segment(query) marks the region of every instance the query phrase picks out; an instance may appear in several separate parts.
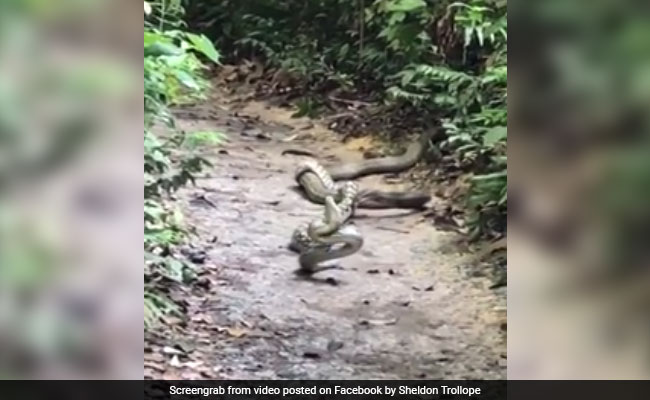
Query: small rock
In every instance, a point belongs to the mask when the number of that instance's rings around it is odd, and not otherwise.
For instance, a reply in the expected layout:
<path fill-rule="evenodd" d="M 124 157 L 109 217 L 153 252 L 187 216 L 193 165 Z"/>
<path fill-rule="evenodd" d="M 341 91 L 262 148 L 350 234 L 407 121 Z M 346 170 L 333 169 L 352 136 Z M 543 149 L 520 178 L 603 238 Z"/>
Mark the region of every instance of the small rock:
<path fill-rule="evenodd" d="M 207 290 L 209 290 L 212 285 L 211 281 L 210 280 L 206 278 L 202 278 L 202 279 L 197 280 L 196 285 L 198 287 Z"/>
<path fill-rule="evenodd" d="M 380 271 L 377 269 L 370 269 L 372 270 L 368 270 L 367 273 L 370 274 L 378 274 Z"/>
<path fill-rule="evenodd" d="M 329 277 L 325 279 L 325 281 L 326 283 L 331 285 L 334 286 L 338 286 L 339 284 L 339 282 L 335 279 L 331 277 Z"/>
<path fill-rule="evenodd" d="M 267 134 L 263 133 L 259 133 L 255 136 L 257 139 L 264 140 L 271 140 L 271 137 Z"/>
<path fill-rule="evenodd" d="M 329 352 L 333 352 L 338 350 L 344 347 L 344 343 L 339 341 L 332 340 L 328 343 L 327 348 L 327 349 Z"/>
<path fill-rule="evenodd" d="M 189 252 L 188 257 L 189 261 L 195 264 L 204 264 L 206 260 L 207 256 L 206 252 L 202 250 L 193 250 Z"/>
<path fill-rule="evenodd" d="M 427 287 L 423 290 L 428 292 L 430 291 L 433 291 L 434 290 L 434 286 L 432 285 Z"/>

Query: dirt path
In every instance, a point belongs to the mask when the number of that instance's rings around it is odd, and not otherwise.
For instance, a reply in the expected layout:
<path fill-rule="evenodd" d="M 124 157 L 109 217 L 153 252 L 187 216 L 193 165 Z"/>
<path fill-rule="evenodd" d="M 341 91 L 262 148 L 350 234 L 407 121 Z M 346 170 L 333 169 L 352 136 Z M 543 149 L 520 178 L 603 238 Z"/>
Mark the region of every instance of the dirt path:
<path fill-rule="evenodd" d="M 207 291 L 189 291 L 185 297 L 189 315 L 186 337 L 176 336 L 189 362 L 174 360 L 176 376 L 188 377 L 182 371 L 200 366 L 201 375 L 229 379 L 472 379 L 496 379 L 505 377 L 505 348 L 500 325 L 506 316 L 497 309 L 506 303 L 487 288 L 490 283 L 486 278 L 469 277 L 462 267 L 462 256 L 453 251 L 453 235 L 436 230 L 421 214 L 402 210 L 360 210 L 354 220 L 366 242 L 359 253 L 340 261 L 345 270 L 322 272 L 312 281 L 296 277 L 297 256 L 286 248 L 294 227 L 323 214 L 322 207 L 310 203 L 294 190 L 293 173 L 300 157 L 281 154 L 284 149 L 300 147 L 311 151 L 323 159 L 349 160 L 361 157 L 359 146 L 369 146 L 359 140 L 343 145 L 335 134 L 305 119 L 290 119 L 291 112 L 258 102 L 232 103 L 223 100 L 201 113 L 210 119 L 183 121 L 189 129 L 222 129 L 228 133 L 228 140 L 213 159 L 214 167 L 207 176 L 180 194 L 188 221 L 198 229 L 197 247 L 205 249 L 207 256 L 201 276 L 212 284 Z M 397 191 L 408 187 L 398 183 L 385 183 L 384 177 L 374 176 L 359 181 L 362 187 L 375 186 Z M 190 113 L 186 118 L 198 117 Z"/>

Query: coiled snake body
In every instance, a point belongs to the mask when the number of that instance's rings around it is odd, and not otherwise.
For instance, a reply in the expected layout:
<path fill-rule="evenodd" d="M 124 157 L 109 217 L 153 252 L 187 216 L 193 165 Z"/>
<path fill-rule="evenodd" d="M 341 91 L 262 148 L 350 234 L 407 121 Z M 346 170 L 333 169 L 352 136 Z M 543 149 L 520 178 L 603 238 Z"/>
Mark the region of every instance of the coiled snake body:
<path fill-rule="evenodd" d="M 335 266 L 317 266 L 322 262 L 351 255 L 363 246 L 363 238 L 354 225 L 345 225 L 353 215 L 355 208 L 420 208 L 431 199 L 427 193 L 390 192 L 371 190 L 360 190 L 356 183 L 349 181 L 336 184 L 336 180 L 352 179 L 372 174 L 402 171 L 411 167 L 419 161 L 434 132 L 429 132 L 421 136 L 420 140 L 410 145 L 404 154 L 398 156 L 367 160 L 357 163 L 350 163 L 332 167 L 327 169 L 314 160 L 305 161 L 300 164 L 295 175 L 296 180 L 304 190 L 307 197 L 312 202 L 325 205 L 324 216 L 320 219 L 300 225 L 293 233 L 289 248 L 299 254 L 300 272 L 310 274 L 327 269 L 338 268 Z"/>

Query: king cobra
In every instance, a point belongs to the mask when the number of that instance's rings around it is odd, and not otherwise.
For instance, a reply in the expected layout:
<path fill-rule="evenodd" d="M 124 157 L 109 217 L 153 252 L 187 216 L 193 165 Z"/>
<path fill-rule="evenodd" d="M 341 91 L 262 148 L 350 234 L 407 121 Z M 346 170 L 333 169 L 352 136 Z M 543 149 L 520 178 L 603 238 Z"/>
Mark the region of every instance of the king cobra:
<path fill-rule="evenodd" d="M 363 246 L 363 238 L 353 225 L 345 225 L 353 214 L 356 207 L 365 208 L 421 208 L 431 197 L 425 193 L 393 192 L 370 190 L 359 190 L 358 185 L 350 180 L 338 185 L 335 180 L 353 179 L 372 174 L 403 171 L 417 164 L 435 131 L 429 131 L 421 136 L 420 140 L 411 144 L 401 156 L 387 157 L 325 168 L 313 159 L 300 164 L 295 175 L 296 180 L 304 190 L 307 198 L 313 202 L 326 205 L 323 218 L 301 225 L 294 231 L 289 248 L 299 254 L 300 272 L 310 274 L 338 267 L 334 266 L 317 266 L 322 262 L 348 256 L 358 251 Z"/>

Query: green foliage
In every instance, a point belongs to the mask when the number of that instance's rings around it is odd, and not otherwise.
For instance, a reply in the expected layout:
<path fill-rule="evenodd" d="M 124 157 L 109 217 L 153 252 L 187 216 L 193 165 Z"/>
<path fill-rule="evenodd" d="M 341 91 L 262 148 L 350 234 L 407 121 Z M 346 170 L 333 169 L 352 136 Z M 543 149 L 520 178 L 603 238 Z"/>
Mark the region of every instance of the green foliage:
<path fill-rule="evenodd" d="M 443 113 L 443 121 L 448 137 L 441 145 L 457 153 L 463 162 L 468 163 L 477 174 L 472 180 L 472 186 L 467 203 L 470 210 L 469 222 L 474 235 L 504 232 L 507 207 L 507 179 L 505 154 L 507 137 L 507 19 L 505 5 L 497 6 L 485 0 L 475 0 L 468 3 L 455 2 L 447 7 L 448 12 L 453 11 L 455 27 L 462 31 L 462 64 L 458 68 L 444 63 L 430 64 L 412 64 L 393 76 L 394 86 L 389 87 L 388 92 L 394 99 L 405 101 L 419 107 Z M 469 63 L 467 56 L 470 51 L 481 56 L 478 62 Z"/>
<path fill-rule="evenodd" d="M 472 226 L 476 234 L 494 233 L 495 227 L 505 221 L 506 197 L 505 151 L 507 136 L 506 88 L 507 84 L 507 8 L 505 0 L 466 0 L 453 2 L 448 0 L 318 0 L 314 1 L 282 0 L 223 0 L 216 6 L 210 1 L 185 1 L 189 24 L 200 28 L 236 58 L 257 58 L 303 78 L 307 89 L 355 86 L 380 95 L 397 105 L 409 105 L 432 119 L 441 117 L 448 137 L 440 146 L 460 159 L 463 166 L 477 175 L 468 198 Z M 312 100 L 304 100 L 300 106 L 299 115 L 309 115 L 314 108 Z"/>
<path fill-rule="evenodd" d="M 194 276 L 191 266 L 174 256 L 172 248 L 182 243 L 188 233 L 179 210 L 169 206 L 166 201 L 167 196 L 183 186 L 194 181 L 194 176 L 210 163 L 194 151 L 200 146 L 217 144 L 222 136 L 213 132 L 201 132 L 187 133 L 177 128 L 170 106 L 203 99 L 209 83 L 201 76 L 205 66 L 199 56 L 218 64 L 220 55 L 207 37 L 186 32 L 175 28 L 181 25 L 179 17 L 182 13 L 180 1 L 160 1 L 149 3 L 152 11 L 145 20 L 144 43 L 144 90 L 145 112 L 144 147 L 145 200 L 144 204 L 145 294 L 145 325 L 149 326 L 164 314 L 177 311 L 176 306 L 162 294 L 161 288 L 164 281 L 183 283 Z"/>

